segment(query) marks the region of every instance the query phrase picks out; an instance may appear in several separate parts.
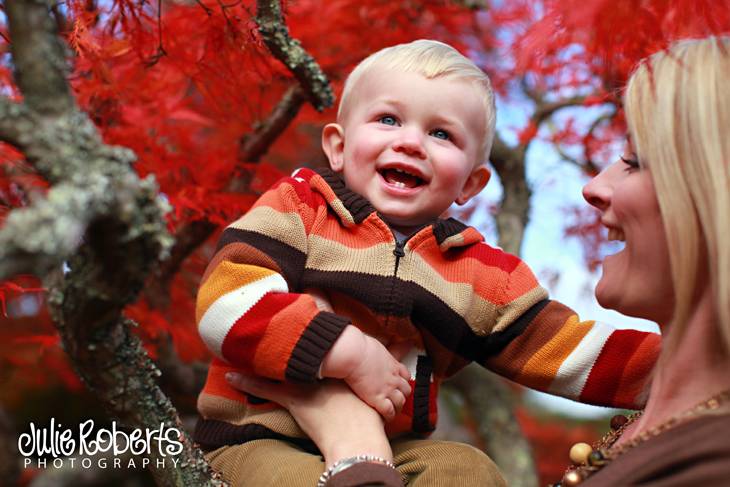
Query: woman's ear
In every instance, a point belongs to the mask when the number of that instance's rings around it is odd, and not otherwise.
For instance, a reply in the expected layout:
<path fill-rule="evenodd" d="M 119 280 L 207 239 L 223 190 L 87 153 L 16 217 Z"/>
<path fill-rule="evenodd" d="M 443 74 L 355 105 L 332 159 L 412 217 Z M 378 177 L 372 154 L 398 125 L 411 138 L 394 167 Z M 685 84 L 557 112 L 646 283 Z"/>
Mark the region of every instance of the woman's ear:
<path fill-rule="evenodd" d="M 486 164 L 481 164 L 473 170 L 465 182 L 461 192 L 455 202 L 460 205 L 464 205 L 466 203 L 473 197 L 484 189 L 491 177 L 491 171 Z"/>
<path fill-rule="evenodd" d="M 322 132 L 322 147 L 329 161 L 330 167 L 334 172 L 342 172 L 344 165 L 344 129 L 339 124 L 331 123 L 325 126 Z"/>

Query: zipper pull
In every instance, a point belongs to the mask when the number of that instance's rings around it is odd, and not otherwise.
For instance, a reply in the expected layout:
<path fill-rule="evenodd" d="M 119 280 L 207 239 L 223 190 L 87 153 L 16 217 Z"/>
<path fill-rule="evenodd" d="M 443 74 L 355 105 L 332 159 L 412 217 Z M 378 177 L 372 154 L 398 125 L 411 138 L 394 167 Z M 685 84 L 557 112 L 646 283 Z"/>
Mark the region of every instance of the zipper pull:
<path fill-rule="evenodd" d="M 403 241 L 396 241 L 396 245 L 394 251 L 393 249 L 393 254 L 397 257 L 403 257 L 405 254 L 404 250 L 405 242 Z"/>

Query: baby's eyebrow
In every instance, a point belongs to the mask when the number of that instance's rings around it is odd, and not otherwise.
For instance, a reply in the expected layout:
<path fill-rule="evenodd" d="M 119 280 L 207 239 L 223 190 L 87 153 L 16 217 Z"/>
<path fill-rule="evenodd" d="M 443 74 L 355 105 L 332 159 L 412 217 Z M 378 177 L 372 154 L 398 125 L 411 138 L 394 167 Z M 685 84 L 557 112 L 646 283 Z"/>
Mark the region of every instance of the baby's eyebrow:
<path fill-rule="evenodd" d="M 403 103 L 396 99 L 380 99 L 375 101 L 374 105 L 381 105 L 379 104 L 393 106 L 396 108 L 400 108 L 399 109 L 403 107 Z"/>
<path fill-rule="evenodd" d="M 434 118 L 434 122 L 439 125 L 443 125 L 448 128 L 461 130 L 465 130 L 465 125 L 460 119 L 456 118 L 446 117 L 442 116 L 438 116 Z"/>

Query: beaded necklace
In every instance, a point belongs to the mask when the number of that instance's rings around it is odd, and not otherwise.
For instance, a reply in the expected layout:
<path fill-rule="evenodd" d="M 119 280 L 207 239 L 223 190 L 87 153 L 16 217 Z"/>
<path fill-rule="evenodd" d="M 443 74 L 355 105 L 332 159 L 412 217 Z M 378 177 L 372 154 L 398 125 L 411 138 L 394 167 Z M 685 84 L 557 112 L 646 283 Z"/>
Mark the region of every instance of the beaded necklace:
<path fill-rule="evenodd" d="M 626 429 L 642 415 L 643 411 L 636 412 L 628 416 L 618 415 L 611 418 L 611 430 L 593 446 L 583 443 L 578 443 L 571 448 L 570 457 L 574 464 L 567 469 L 560 483 L 551 485 L 550 487 L 573 487 L 577 486 L 622 454 L 640 444 L 648 440 L 710 411 L 719 409 L 730 397 L 730 389 L 717 394 L 670 418 L 666 421 L 654 427 L 641 432 L 633 438 L 619 445 L 614 445 Z"/>

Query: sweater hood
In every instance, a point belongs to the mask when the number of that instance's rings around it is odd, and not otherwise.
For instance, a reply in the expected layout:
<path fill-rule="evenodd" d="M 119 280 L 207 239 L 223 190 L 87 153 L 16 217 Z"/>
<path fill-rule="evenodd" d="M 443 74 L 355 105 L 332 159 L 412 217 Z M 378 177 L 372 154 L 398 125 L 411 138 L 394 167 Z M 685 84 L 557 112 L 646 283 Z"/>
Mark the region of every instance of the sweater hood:
<path fill-rule="evenodd" d="M 322 195 L 328 205 L 338 217 L 345 227 L 351 227 L 362 223 L 368 216 L 377 211 L 367 199 L 347 188 L 341 176 L 329 168 L 323 167 L 315 170 L 304 168 L 299 169 L 292 174 L 294 178 L 308 182 L 312 190 Z M 439 219 L 431 225 L 433 234 L 441 250 L 445 251 L 451 248 L 467 246 L 484 241 L 484 237 L 476 229 L 453 218 Z M 381 219 L 383 215 L 377 214 Z"/>

